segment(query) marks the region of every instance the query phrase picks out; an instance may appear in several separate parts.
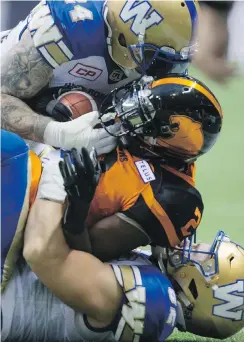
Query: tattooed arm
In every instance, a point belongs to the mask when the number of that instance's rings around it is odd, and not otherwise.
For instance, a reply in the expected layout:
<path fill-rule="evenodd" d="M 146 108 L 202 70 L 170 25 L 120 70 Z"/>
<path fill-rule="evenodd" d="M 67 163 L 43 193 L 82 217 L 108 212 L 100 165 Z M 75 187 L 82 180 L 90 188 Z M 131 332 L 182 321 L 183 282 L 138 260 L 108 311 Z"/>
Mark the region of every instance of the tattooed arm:
<path fill-rule="evenodd" d="M 106 132 L 103 128 L 97 129 L 92 129 L 98 122 L 98 113 L 95 111 L 89 113 L 89 117 L 83 116 L 69 122 L 58 122 L 36 113 L 27 105 L 21 100 L 31 98 L 47 85 L 52 75 L 52 68 L 47 64 L 33 45 L 32 38 L 27 30 L 22 37 L 20 42 L 3 57 L 1 63 L 1 72 L 2 94 L 1 102 L 2 112 L 2 129 L 14 132 L 24 138 L 69 150 L 74 147 L 79 150 L 84 146 L 90 151 L 92 147 L 96 148 L 98 155 L 108 153 L 116 147 L 117 139 Z M 118 127 L 114 125 L 114 133 Z"/>
<path fill-rule="evenodd" d="M 44 131 L 47 125 L 51 120 L 50 118 L 43 116 L 32 111 L 33 110 L 20 99 L 27 99 L 32 97 L 38 93 L 43 88 L 47 85 L 52 75 L 53 70 L 44 60 L 34 46 L 29 32 L 26 31 L 19 42 L 4 56 L 2 56 L 1 67 L 1 93 L 2 129 L 14 132 L 24 138 L 36 141 L 43 142 Z"/>

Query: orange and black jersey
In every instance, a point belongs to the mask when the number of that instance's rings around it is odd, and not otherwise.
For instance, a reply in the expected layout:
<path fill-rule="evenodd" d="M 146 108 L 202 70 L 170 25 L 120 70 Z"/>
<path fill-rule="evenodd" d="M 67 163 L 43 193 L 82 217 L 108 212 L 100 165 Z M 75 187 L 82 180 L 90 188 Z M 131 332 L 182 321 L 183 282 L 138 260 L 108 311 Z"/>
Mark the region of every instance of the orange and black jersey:
<path fill-rule="evenodd" d="M 105 170 L 102 174 L 94 197 L 90 207 L 87 221 L 89 228 L 103 218 L 118 213 L 122 213 L 139 224 L 151 239 L 151 242 L 161 246 L 175 246 L 186 237 L 194 233 L 200 222 L 203 210 L 203 204 L 201 196 L 194 186 L 194 176 L 195 166 L 191 165 L 187 173 L 181 173 L 170 167 L 154 163 L 148 163 L 137 157 L 133 156 L 126 150 L 118 149 L 105 156 L 103 162 Z"/>

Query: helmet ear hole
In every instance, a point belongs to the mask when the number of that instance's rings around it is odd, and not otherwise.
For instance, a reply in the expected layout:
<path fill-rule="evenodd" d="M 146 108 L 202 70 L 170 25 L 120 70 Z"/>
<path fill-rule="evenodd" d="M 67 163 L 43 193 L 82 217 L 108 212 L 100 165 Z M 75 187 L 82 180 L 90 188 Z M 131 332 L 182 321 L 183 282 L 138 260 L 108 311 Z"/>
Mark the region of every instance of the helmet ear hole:
<path fill-rule="evenodd" d="M 192 279 L 189 285 L 189 289 L 194 299 L 196 300 L 198 296 L 198 292 L 195 281 L 196 280 Z"/>
<path fill-rule="evenodd" d="M 124 34 L 120 33 L 118 37 L 119 44 L 124 47 L 127 48 L 126 41 Z"/>
<path fill-rule="evenodd" d="M 229 259 L 230 265 L 230 267 L 233 260 L 234 260 L 234 256 L 233 256 Z"/>

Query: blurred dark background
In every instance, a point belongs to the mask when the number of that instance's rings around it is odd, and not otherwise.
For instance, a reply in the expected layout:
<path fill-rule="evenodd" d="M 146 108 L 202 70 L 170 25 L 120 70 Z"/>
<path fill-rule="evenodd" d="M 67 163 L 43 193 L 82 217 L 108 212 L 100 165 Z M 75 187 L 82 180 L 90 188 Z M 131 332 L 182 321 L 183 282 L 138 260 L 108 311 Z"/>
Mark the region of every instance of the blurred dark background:
<path fill-rule="evenodd" d="M 1 11 L 0 30 L 2 31 L 7 30 L 12 28 L 20 21 L 24 19 L 29 13 L 31 9 L 35 7 L 35 5 L 40 1 L 16 1 L 2 0 L 0 1 L 1 5 Z"/>

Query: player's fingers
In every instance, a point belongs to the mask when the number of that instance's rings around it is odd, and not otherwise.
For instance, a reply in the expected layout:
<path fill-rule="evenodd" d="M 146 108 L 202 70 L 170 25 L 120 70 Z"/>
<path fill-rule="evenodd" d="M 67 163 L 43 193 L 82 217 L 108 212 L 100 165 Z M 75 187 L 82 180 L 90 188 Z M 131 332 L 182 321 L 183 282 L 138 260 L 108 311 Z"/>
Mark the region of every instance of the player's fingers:
<path fill-rule="evenodd" d="M 66 174 L 68 177 L 72 177 L 74 176 L 74 172 L 73 170 L 71 158 L 69 153 L 65 153 L 63 158 L 64 162 L 64 167 Z"/>
<path fill-rule="evenodd" d="M 94 112 L 90 112 L 81 116 L 82 117 L 75 119 L 77 120 L 81 119 L 80 120 L 84 126 L 84 123 L 87 123 L 85 124 L 92 126 L 90 127 L 94 127 L 95 125 L 99 123 L 99 116 L 98 111 L 92 111 Z"/>
<path fill-rule="evenodd" d="M 80 155 L 77 150 L 78 149 L 73 148 L 71 151 L 72 159 L 74 164 L 75 170 L 77 174 L 80 178 L 84 178 L 85 171 L 84 168 L 84 164 L 82 155 L 82 151 Z"/>
<path fill-rule="evenodd" d="M 92 151 L 90 150 L 94 147 L 96 149 L 97 153 L 100 157 L 101 153 L 102 155 L 101 148 L 107 145 L 107 150 L 108 152 L 112 151 L 115 147 L 117 143 L 117 139 L 109 134 L 103 129 L 95 129 L 91 131 L 89 142 L 87 146 L 88 151 Z"/>
<path fill-rule="evenodd" d="M 109 137 L 114 134 L 114 135 L 118 133 L 119 133 L 121 125 L 120 123 L 117 123 L 113 125 L 107 127 L 107 130 L 106 130 L 103 128 L 95 129 L 92 133 L 94 132 L 95 136 L 96 134 L 97 139 L 101 140 L 105 138 Z"/>
<path fill-rule="evenodd" d="M 106 154 L 110 152 L 116 148 L 118 144 L 118 138 L 117 138 L 110 136 L 109 137 L 102 139 L 99 144 L 98 144 L 96 148 L 98 156 L 99 155 L 101 155 Z"/>
<path fill-rule="evenodd" d="M 92 191 L 95 189 L 97 184 L 95 176 L 95 169 L 92 161 L 88 152 L 86 148 L 82 148 L 82 153 L 85 167 L 87 184 Z M 94 149 L 95 148 L 91 149 L 94 150 Z"/>
<path fill-rule="evenodd" d="M 86 174 L 87 172 L 88 178 L 91 178 L 94 174 L 94 167 L 92 161 L 88 152 L 86 148 L 83 147 L 81 152 L 82 152 L 83 159 L 85 170 Z"/>
<path fill-rule="evenodd" d="M 111 125 L 107 127 L 111 135 L 112 134 L 118 134 L 121 130 L 121 123 L 118 122 L 113 125 Z"/>

